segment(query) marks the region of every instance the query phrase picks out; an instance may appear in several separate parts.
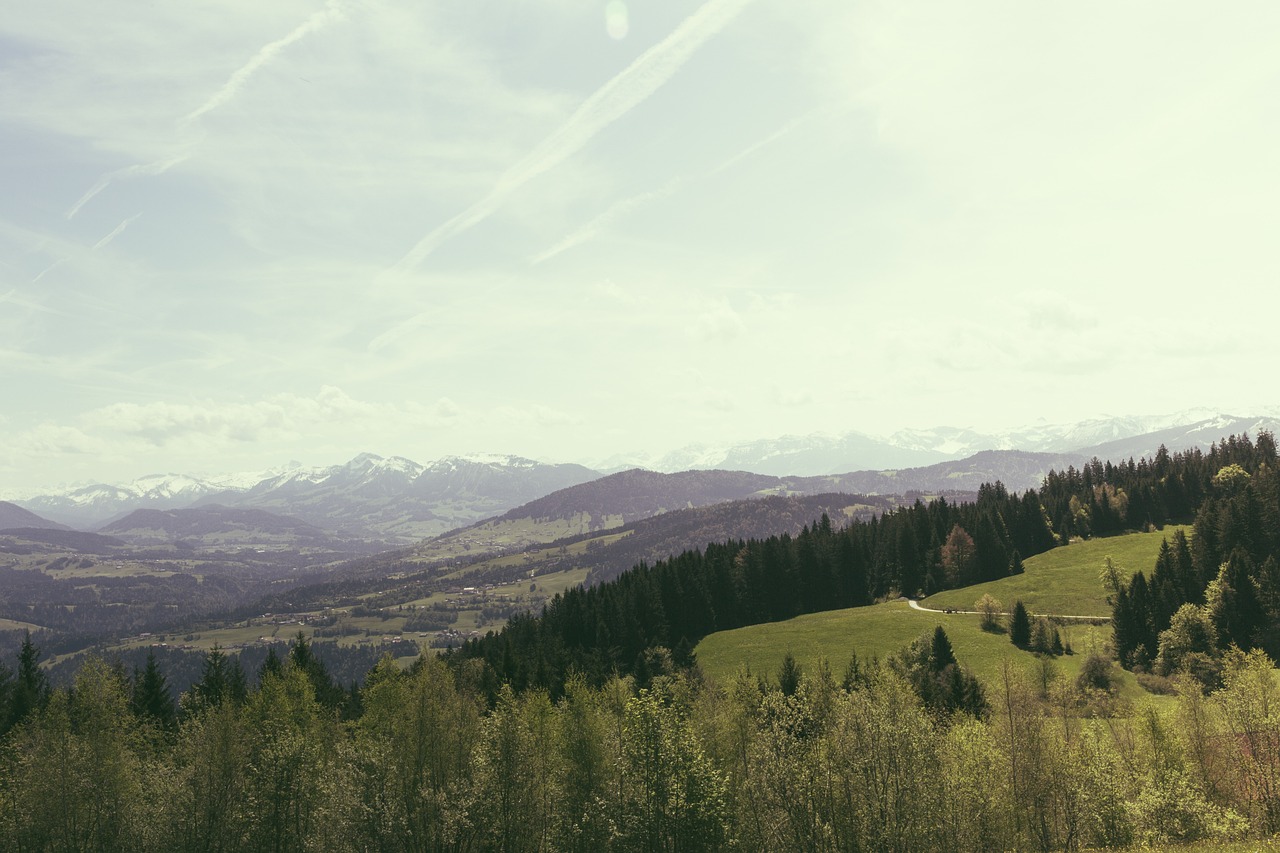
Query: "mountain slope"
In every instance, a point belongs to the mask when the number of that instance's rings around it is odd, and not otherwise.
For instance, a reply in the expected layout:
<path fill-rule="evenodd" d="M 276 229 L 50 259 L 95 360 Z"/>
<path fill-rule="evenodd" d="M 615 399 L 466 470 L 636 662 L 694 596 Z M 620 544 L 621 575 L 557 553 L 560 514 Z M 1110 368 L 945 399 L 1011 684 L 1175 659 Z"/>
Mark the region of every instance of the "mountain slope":
<path fill-rule="evenodd" d="M 213 505 L 260 509 L 300 518 L 317 527 L 387 547 L 404 545 L 495 515 L 550 492 L 596 478 L 599 473 L 576 464 L 553 465 L 513 456 L 447 457 L 426 466 L 401 457 L 385 458 L 366 452 L 341 465 L 313 468 L 293 466 L 259 475 L 230 475 L 208 478 L 158 474 L 121 485 L 95 484 L 17 502 L 23 507 L 62 522 L 86 527 L 110 524 L 137 509 L 164 510 Z"/>
<path fill-rule="evenodd" d="M 481 460 L 448 457 L 425 467 L 396 456 L 388 459 L 364 453 L 343 466 L 286 475 L 262 482 L 244 493 L 220 495 L 210 498 L 233 506 L 259 508 L 291 515 L 323 528 L 378 541 L 388 545 L 407 544 L 490 517 L 552 491 L 596 478 L 597 473 L 580 465 L 551 465 L 517 457 L 503 457 Z"/>
<path fill-rule="evenodd" d="M 257 509 L 231 508 L 215 504 L 200 507 L 169 510 L 140 509 L 102 528 L 100 532 L 116 537 L 134 546 L 149 546 L 183 542 L 189 545 L 230 550 L 239 548 L 272 549 L 321 549 L 333 551 L 350 551 L 351 544 L 305 522 Z"/>
<path fill-rule="evenodd" d="M 8 501 L 0 501 L 0 531 L 17 528 L 47 529 L 54 530 L 70 530 L 68 526 L 51 521 Z"/>
<path fill-rule="evenodd" d="M 1248 429 L 1253 435 L 1257 428 L 1280 430 L 1280 419 L 1272 416 L 1238 417 L 1198 408 L 1171 414 L 1150 416 L 1099 417 L 1068 424 L 1036 424 L 994 432 L 947 426 L 903 429 L 883 438 L 852 431 L 841 435 L 812 434 L 760 440 L 719 447 L 696 443 L 657 457 L 617 455 L 596 466 L 607 471 L 638 465 L 667 473 L 687 469 L 732 469 L 779 476 L 813 476 L 838 472 L 925 467 L 943 461 L 962 459 L 987 450 L 1016 450 L 1038 453 L 1079 454 L 1089 458 L 1097 448 L 1127 459 L 1131 449 L 1142 448 L 1153 454 L 1164 436 L 1171 452 L 1195 446 L 1207 447 L 1208 441 Z"/>

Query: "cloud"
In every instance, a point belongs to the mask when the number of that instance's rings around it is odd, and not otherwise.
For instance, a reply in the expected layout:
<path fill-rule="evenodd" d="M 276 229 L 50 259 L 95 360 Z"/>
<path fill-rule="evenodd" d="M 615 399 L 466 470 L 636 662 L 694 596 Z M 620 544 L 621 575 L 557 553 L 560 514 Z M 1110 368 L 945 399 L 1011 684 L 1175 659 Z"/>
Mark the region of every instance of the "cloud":
<path fill-rule="evenodd" d="M 115 229 L 95 243 L 93 247 L 94 250 L 102 249 L 118 236 L 125 231 L 130 224 L 141 216 L 141 212 L 120 222 Z"/>
<path fill-rule="evenodd" d="M 190 126 L 204 116 L 231 101 L 255 73 L 265 66 L 287 47 L 343 16 L 337 0 L 329 0 L 324 10 L 314 14 L 287 35 L 262 47 L 251 59 L 235 71 L 222 86 L 195 109 L 178 120 L 177 127 L 181 130 Z M 117 169 L 104 174 L 64 214 L 69 221 L 91 200 L 117 180 L 135 177 L 153 177 L 164 173 L 189 158 L 189 152 Z"/>
<path fill-rule="evenodd" d="M 65 214 L 65 218 L 70 220 L 92 199 L 104 190 L 115 180 L 139 176 L 156 176 L 162 174 L 187 159 L 188 154 L 182 154 L 173 157 L 144 164 L 136 164 L 109 172 L 101 176 L 95 184 L 77 200 Z"/>
<path fill-rule="evenodd" d="M 538 265 L 580 244 L 592 239 L 615 222 L 632 212 L 653 202 L 669 197 L 679 191 L 685 182 L 682 178 L 674 178 L 657 189 L 632 196 L 616 203 L 550 248 L 537 255 L 530 260 L 531 265 Z"/>
<path fill-rule="evenodd" d="M 578 418 L 572 415 L 545 405 L 537 404 L 524 408 L 509 406 L 500 406 L 494 412 L 495 416 L 507 426 L 516 425 L 525 427 L 534 426 L 560 426 L 576 424 L 580 422 Z"/>
<path fill-rule="evenodd" d="M 488 195 L 428 234 L 403 257 L 395 269 L 405 270 L 414 268 L 446 241 L 484 220 L 500 207 L 507 197 L 528 182 L 552 169 L 583 148 L 599 133 L 646 99 L 669 81 L 701 46 L 721 32 L 751 0 L 710 0 L 666 38 L 648 50 L 589 97 L 558 129 L 502 176 Z"/>
<path fill-rule="evenodd" d="M 247 62 L 235 71 L 219 89 L 197 108 L 179 120 L 179 127 L 187 126 L 232 100 L 254 74 L 267 64 L 286 48 L 294 43 L 340 19 L 343 13 L 337 0 L 329 0 L 325 9 L 312 15 L 302 24 L 285 36 L 264 46 Z"/>
<path fill-rule="evenodd" d="M 635 211 L 655 202 L 665 199 L 684 189 L 691 180 L 675 176 L 657 189 L 631 196 L 616 203 L 548 249 L 530 259 L 530 264 L 535 266 L 592 239 L 617 222 Z M 831 107 L 813 110 L 790 121 L 765 137 L 754 142 L 704 174 L 693 180 L 710 178 L 734 167 L 757 152 L 789 134 L 813 118 L 832 112 Z"/>
<path fill-rule="evenodd" d="M 719 303 L 709 307 L 694 317 L 686 330 L 689 337 L 699 341 L 712 340 L 725 343 L 738 339 L 746 333 L 747 327 L 741 315 L 732 307 L 726 303 Z"/>
<path fill-rule="evenodd" d="M 339 388 L 325 385 L 314 398 L 286 393 L 258 401 L 242 403 L 222 403 L 211 400 L 188 402 L 117 403 L 88 412 L 80 418 L 84 424 L 121 437 L 139 439 L 151 445 L 161 446 L 192 437 L 247 442 L 292 435 L 317 424 L 372 419 L 389 414 L 385 407 L 353 399 Z"/>

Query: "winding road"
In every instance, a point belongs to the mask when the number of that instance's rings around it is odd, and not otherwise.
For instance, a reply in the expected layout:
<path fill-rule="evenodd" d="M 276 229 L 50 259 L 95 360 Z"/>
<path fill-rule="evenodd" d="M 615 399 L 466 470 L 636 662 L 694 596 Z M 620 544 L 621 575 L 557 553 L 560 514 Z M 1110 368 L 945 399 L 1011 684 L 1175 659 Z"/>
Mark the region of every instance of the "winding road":
<path fill-rule="evenodd" d="M 950 614 L 973 615 L 980 615 L 980 611 L 949 609 L 941 610 L 923 607 L 915 599 L 908 599 L 909 604 L 912 609 L 923 612 Z M 1110 622 L 1111 616 L 1087 616 L 1075 615 L 1028 613 L 1032 616 L 1044 616 L 1059 619 L 1081 620 L 1095 622 Z"/>

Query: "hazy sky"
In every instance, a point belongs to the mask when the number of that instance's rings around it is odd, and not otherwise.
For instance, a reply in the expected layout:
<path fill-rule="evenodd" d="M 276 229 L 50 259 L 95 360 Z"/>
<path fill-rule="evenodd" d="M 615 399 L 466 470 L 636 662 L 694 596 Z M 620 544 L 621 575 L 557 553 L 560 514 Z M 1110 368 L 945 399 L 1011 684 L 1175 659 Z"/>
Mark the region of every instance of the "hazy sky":
<path fill-rule="evenodd" d="M 1280 5 L 1270 2 L 856 2 L 852 0 L 453 0 L 296 0 L 115 4 L 92 0 L 8 4 L 0 34 L 0 489 L 175 471 L 218 471 L 339 462 L 364 450 L 424 460 L 480 450 L 567 461 L 795 433 L 954 425 L 986 428 L 1206 406 L 1234 412 L 1274 403 L 1280 194 Z"/>

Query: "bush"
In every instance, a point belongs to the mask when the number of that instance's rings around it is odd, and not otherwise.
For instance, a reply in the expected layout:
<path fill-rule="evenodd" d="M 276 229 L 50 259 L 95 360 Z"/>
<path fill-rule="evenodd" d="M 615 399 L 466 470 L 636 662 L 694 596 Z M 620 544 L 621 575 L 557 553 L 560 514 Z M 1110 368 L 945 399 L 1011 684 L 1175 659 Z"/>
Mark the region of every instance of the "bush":
<path fill-rule="evenodd" d="M 1111 661 L 1097 652 L 1090 654 L 1086 659 L 1077 678 L 1077 687 L 1083 691 L 1098 691 L 1110 694 L 1115 688 Z"/>

